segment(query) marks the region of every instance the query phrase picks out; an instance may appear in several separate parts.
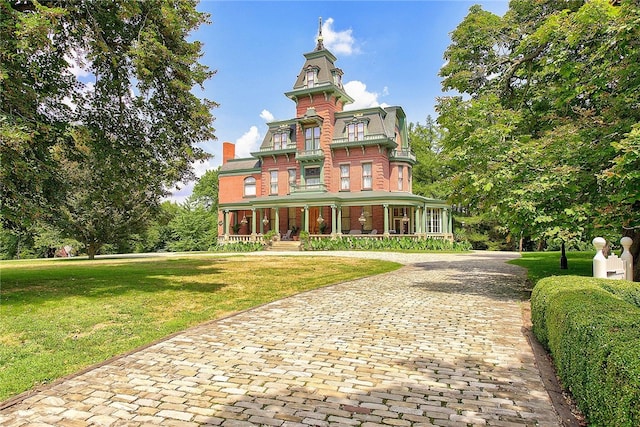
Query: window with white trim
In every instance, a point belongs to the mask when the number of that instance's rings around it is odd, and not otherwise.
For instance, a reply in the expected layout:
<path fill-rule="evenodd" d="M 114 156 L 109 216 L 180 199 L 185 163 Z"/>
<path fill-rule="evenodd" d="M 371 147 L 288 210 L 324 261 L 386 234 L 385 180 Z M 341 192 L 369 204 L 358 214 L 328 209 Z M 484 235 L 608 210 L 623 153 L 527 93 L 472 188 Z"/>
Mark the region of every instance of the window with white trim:
<path fill-rule="evenodd" d="M 427 222 L 427 233 L 441 233 L 442 227 L 442 209 L 436 208 L 426 208 Z"/>
<path fill-rule="evenodd" d="M 312 69 L 311 70 L 307 70 L 306 75 L 306 84 L 307 88 L 311 88 L 314 87 L 315 83 L 316 74 L 316 70 Z"/>
<path fill-rule="evenodd" d="M 404 166 L 399 166 L 398 169 L 398 190 L 401 191 L 403 190 L 404 176 Z"/>
<path fill-rule="evenodd" d="M 365 190 L 370 190 L 373 188 L 372 181 L 372 164 L 370 163 L 363 163 L 362 166 L 362 188 Z"/>
<path fill-rule="evenodd" d="M 278 193 L 278 171 L 276 170 L 272 170 L 274 171 L 270 171 L 270 194 L 273 195 L 277 195 Z"/>
<path fill-rule="evenodd" d="M 341 188 L 340 186 L 341 191 L 349 191 L 350 189 L 350 165 L 348 164 L 344 164 L 340 165 L 340 182 Z"/>
<path fill-rule="evenodd" d="M 349 123 L 347 126 L 347 135 L 348 141 L 359 141 L 364 140 L 364 130 L 365 126 L 363 122 L 358 122 L 354 123 Z"/>
<path fill-rule="evenodd" d="M 256 179 L 253 177 L 248 177 L 244 179 L 244 196 L 248 197 L 255 196 L 256 196 Z"/>
<path fill-rule="evenodd" d="M 289 193 L 292 193 L 295 187 L 296 181 L 296 169 L 288 169 L 288 177 Z"/>
<path fill-rule="evenodd" d="M 288 138 L 287 133 L 283 132 L 278 132 L 273 134 L 273 148 L 274 150 L 278 150 L 286 148 L 288 140 Z"/>
<path fill-rule="evenodd" d="M 316 126 L 312 127 L 305 128 L 305 150 L 307 151 L 318 150 L 320 147 L 320 127 Z"/>

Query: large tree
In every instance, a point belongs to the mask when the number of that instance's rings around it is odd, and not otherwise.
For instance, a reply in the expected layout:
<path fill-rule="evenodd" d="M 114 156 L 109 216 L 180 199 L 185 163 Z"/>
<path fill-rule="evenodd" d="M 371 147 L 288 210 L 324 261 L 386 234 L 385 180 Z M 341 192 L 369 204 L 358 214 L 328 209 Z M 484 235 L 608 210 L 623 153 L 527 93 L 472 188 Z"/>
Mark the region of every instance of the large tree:
<path fill-rule="evenodd" d="M 446 63 L 441 70 L 444 90 L 455 90 L 463 95 L 439 99 L 439 122 L 446 132 L 442 148 L 455 167 L 451 180 L 454 195 L 477 210 L 494 213 L 514 235 L 523 233 L 536 239 L 589 240 L 599 233 L 617 241 L 623 233 L 633 235 L 636 261 L 640 244 L 640 226 L 638 125 L 640 118 L 640 8 L 635 1 L 610 2 L 604 0 L 563 2 L 514 0 L 504 17 L 499 17 L 474 6 L 452 34 L 452 42 L 445 54 Z"/>
<path fill-rule="evenodd" d="M 87 244 L 90 255 L 125 229 L 134 233 L 143 219 L 140 213 L 156 207 L 168 188 L 178 181 L 193 179 L 192 162 L 206 158 L 207 154 L 196 144 L 214 138 L 210 110 L 215 103 L 197 98 L 192 92 L 193 86 L 202 85 L 213 73 L 200 63 L 201 43 L 187 40 L 191 32 L 207 21 L 207 16 L 196 11 L 196 2 L 189 0 L 119 0 L 107 2 L 45 2 L 46 6 L 37 2 L 1 0 L 3 12 L 2 32 L 16 42 L 2 45 L 2 56 L 8 60 L 7 69 L 17 74 L 33 72 L 36 83 L 40 74 L 51 79 L 51 86 L 33 88 L 34 101 L 23 108 L 34 117 L 28 121 L 35 128 L 46 126 L 54 128 L 58 133 L 30 139 L 22 135 L 37 134 L 22 125 L 22 113 L 14 108 L 3 108 L 2 130 L 40 155 L 28 165 L 33 176 L 42 172 L 36 161 L 52 170 L 51 174 L 68 184 L 62 205 L 45 200 L 41 204 L 63 213 L 56 216 L 62 228 Z M 28 217 L 34 212 L 18 192 L 8 192 L 23 179 L 15 175 L 3 177 L 3 217 L 17 223 L 20 217 L 13 206 L 26 206 Z M 2 73 L 1 82 L 10 92 L 29 91 L 30 81 L 12 83 L 9 74 Z M 91 81 L 69 80 L 71 66 L 82 68 L 92 77 Z M 8 158 L 9 170 L 16 170 L 25 161 L 23 155 L 6 156 L 3 149 L 3 157 Z M 34 46 L 29 58 L 21 54 L 23 45 Z M 41 185 L 33 190 L 43 195 L 48 193 Z M 18 94 L 12 104 L 22 105 Z M 63 96 L 70 106 L 65 108 L 62 102 Z M 64 76 L 60 83 L 55 80 L 56 76 Z M 32 27 L 38 30 L 24 31 Z"/>

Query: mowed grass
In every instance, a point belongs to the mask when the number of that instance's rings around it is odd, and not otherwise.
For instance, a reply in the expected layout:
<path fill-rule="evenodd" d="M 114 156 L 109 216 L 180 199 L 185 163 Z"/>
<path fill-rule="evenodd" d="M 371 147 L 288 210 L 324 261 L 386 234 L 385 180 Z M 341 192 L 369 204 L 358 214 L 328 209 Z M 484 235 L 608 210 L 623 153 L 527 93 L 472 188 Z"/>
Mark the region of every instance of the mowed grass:
<path fill-rule="evenodd" d="M 372 260 L 319 257 L 187 257 L 182 258 L 52 261 L 0 262 L 0 401 L 27 390 L 154 341 L 191 326 L 310 289 L 394 270 L 400 264 Z"/>
<path fill-rule="evenodd" d="M 540 279 L 551 276 L 572 275 L 592 277 L 592 262 L 595 252 L 586 251 L 588 252 L 566 252 L 568 269 L 564 270 L 560 269 L 560 264 L 561 252 L 523 252 L 521 258 L 509 261 L 509 263 L 521 266 L 527 268 L 528 272 L 528 278 L 532 285 L 535 285 Z"/>

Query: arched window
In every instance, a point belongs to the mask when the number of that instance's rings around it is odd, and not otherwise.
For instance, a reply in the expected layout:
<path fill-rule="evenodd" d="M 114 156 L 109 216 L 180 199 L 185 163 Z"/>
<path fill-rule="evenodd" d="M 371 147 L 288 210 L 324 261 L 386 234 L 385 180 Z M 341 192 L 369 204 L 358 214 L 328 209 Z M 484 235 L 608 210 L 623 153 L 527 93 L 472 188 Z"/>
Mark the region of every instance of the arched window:
<path fill-rule="evenodd" d="M 256 179 L 253 177 L 248 177 L 244 179 L 244 196 L 256 196 Z"/>

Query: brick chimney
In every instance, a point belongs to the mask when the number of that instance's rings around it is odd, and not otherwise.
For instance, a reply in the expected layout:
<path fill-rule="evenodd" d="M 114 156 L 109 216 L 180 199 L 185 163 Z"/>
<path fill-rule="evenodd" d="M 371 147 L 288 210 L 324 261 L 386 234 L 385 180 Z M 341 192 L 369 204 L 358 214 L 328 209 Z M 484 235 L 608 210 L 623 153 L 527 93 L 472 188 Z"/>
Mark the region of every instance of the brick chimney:
<path fill-rule="evenodd" d="M 223 142 L 223 164 L 227 163 L 227 161 L 235 158 L 235 144 L 230 142 Z"/>

